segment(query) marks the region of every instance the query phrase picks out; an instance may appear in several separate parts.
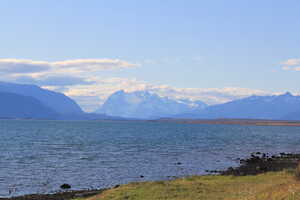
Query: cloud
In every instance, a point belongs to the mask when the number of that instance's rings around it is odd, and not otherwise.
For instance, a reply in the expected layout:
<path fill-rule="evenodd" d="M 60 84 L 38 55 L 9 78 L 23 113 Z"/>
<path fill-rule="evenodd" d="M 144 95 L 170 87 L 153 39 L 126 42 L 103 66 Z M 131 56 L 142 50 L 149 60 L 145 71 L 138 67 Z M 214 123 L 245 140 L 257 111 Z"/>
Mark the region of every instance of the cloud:
<path fill-rule="evenodd" d="M 137 65 L 138 64 L 133 64 L 126 61 L 121 60 L 117 59 L 77 59 L 75 60 L 68 60 L 56 62 L 53 62 L 52 65 L 57 67 L 70 68 L 82 68 L 87 69 L 92 71 L 114 69 L 127 68 L 136 67 Z"/>
<path fill-rule="evenodd" d="M 105 99 L 101 99 L 99 96 L 69 96 L 73 99 L 82 107 L 85 111 L 92 112 L 99 108 L 100 105 L 104 103 Z"/>
<path fill-rule="evenodd" d="M 15 59 L 0 59 L 0 73 L 2 74 L 6 74 L 33 73 L 46 71 L 51 69 L 50 64 L 46 62 L 40 61 L 25 60 Z"/>
<path fill-rule="evenodd" d="M 171 97 L 177 99 L 185 99 L 185 98 L 193 100 L 200 100 L 210 105 L 223 103 L 234 100 L 242 98 L 253 95 L 266 95 L 270 94 L 270 93 L 260 90 L 245 88 L 232 87 L 218 88 L 178 88 L 167 86 L 158 86 L 151 89 L 151 90 L 161 95 L 162 96 L 166 96 Z"/>
<path fill-rule="evenodd" d="M 113 77 L 115 78 L 108 78 L 92 77 L 88 80 L 94 82 L 94 84 L 68 86 L 64 87 L 64 93 L 69 96 L 73 98 L 81 105 L 84 110 L 89 111 L 93 111 L 97 109 L 100 105 L 104 103 L 108 96 L 115 92 L 119 90 L 124 90 L 128 92 L 136 91 L 141 90 L 147 90 L 156 94 L 174 99 L 180 99 L 201 100 L 210 105 L 215 104 L 223 103 L 253 95 L 270 95 L 271 93 L 265 91 L 253 89 L 245 88 L 230 87 L 220 88 L 178 88 L 166 85 L 158 85 L 152 84 L 142 81 L 136 79 Z M 54 90 L 62 90 L 59 87 Z"/>
<path fill-rule="evenodd" d="M 289 59 L 281 63 L 283 71 L 284 70 L 289 70 L 300 71 L 300 59 L 296 58 L 298 59 Z"/>
<path fill-rule="evenodd" d="M 47 73 L 71 73 L 73 74 L 87 72 L 95 72 L 105 70 L 113 70 L 120 69 L 137 67 L 138 65 L 123 60 L 115 59 L 79 59 L 59 61 L 52 62 L 44 61 L 40 61 L 17 59 L 0 59 L 0 73 L 2 74 L 15 75 L 27 73 L 27 74 L 31 73 L 31 76 L 39 75 Z"/>
<path fill-rule="evenodd" d="M 167 85 L 152 84 L 133 78 L 124 78 L 116 77 L 106 78 L 100 77 L 100 71 L 105 70 L 114 70 L 132 68 L 139 66 L 127 61 L 116 59 L 77 59 L 51 62 L 45 61 L 41 61 L 14 59 L 0 59 L 0 70 L 1 80 L 21 83 L 34 84 L 41 86 L 41 87 L 63 93 L 75 99 L 85 111 L 94 111 L 104 102 L 109 95 L 119 90 L 124 90 L 129 92 L 141 90 L 147 90 L 155 93 L 161 96 L 166 96 L 170 98 L 179 99 L 201 100 L 208 104 L 215 104 L 222 103 L 256 94 L 257 95 L 265 95 L 270 93 L 260 90 L 233 87 L 217 88 L 178 88 Z M 292 67 L 297 67 L 296 63 L 300 63 L 299 59 L 284 61 L 285 66 Z"/>
<path fill-rule="evenodd" d="M 286 61 L 281 63 L 284 65 L 287 66 L 296 66 L 300 64 L 300 59 L 289 59 Z"/>
<path fill-rule="evenodd" d="M 15 82 L 23 83 L 28 84 L 34 84 L 42 86 L 63 86 L 82 85 L 86 85 L 95 83 L 92 81 L 85 80 L 85 78 L 73 76 L 53 75 L 49 75 L 51 76 L 39 76 L 34 78 L 30 76 L 18 76 L 15 78 Z"/>

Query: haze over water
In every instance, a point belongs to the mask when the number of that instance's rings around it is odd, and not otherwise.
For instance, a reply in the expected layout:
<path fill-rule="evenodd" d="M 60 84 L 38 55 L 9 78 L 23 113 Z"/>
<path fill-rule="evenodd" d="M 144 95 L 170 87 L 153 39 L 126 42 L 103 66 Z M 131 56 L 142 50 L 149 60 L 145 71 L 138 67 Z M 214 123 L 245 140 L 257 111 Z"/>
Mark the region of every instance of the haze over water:
<path fill-rule="evenodd" d="M 226 125 L 208 125 L 147 122 L 113 121 L 41 121 L 19 120 L 0 120 L 0 197 L 33 193 L 46 193 L 57 191 L 62 183 L 69 183 L 73 189 L 102 188 L 133 181 L 170 179 L 174 176 L 179 176 L 199 174 L 205 174 L 205 170 L 224 169 L 238 164 L 237 158 L 247 157 L 252 152 L 260 151 L 268 153 L 295 152 L 300 143 L 300 127 L 281 127 Z"/>

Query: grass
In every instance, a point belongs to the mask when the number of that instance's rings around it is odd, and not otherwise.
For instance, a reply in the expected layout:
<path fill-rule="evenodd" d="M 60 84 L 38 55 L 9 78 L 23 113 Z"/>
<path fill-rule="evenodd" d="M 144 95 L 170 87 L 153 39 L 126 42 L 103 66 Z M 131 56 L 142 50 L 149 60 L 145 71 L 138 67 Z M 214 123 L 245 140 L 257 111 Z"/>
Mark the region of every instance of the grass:
<path fill-rule="evenodd" d="M 117 188 L 107 190 L 99 195 L 85 199 L 86 200 L 193 200 L 197 199 L 204 200 L 280 200 L 295 200 L 300 199 L 300 181 L 298 181 L 293 172 L 287 170 L 279 172 L 273 172 L 252 176 L 222 176 L 218 175 L 198 176 L 187 177 L 170 181 L 143 182 L 139 183 L 132 183 L 121 186 Z M 78 200 L 84 200 L 82 199 L 75 199 Z"/>

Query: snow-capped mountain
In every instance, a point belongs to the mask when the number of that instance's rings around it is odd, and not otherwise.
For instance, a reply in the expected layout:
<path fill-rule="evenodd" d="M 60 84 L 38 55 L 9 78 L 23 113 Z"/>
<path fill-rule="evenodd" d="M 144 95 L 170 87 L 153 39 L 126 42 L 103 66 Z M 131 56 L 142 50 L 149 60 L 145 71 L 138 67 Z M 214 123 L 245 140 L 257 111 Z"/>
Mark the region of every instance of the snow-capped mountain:
<path fill-rule="evenodd" d="M 294 96 L 288 92 L 282 95 L 264 96 L 252 96 L 222 104 L 210 106 L 200 111 L 174 116 L 177 118 L 200 118 L 204 119 L 231 118 L 258 119 L 293 119 L 300 118 L 299 114 L 300 112 L 300 96 Z"/>
<path fill-rule="evenodd" d="M 156 94 L 145 91 L 126 92 L 122 90 L 114 93 L 106 100 L 106 102 L 95 112 L 112 116 L 118 116 L 128 118 L 151 119 L 166 117 L 183 113 L 191 112 L 196 110 L 200 110 L 206 107 L 206 104 L 200 101 L 193 101 L 186 99 L 181 99 L 177 100 L 166 97 L 161 97 Z"/>

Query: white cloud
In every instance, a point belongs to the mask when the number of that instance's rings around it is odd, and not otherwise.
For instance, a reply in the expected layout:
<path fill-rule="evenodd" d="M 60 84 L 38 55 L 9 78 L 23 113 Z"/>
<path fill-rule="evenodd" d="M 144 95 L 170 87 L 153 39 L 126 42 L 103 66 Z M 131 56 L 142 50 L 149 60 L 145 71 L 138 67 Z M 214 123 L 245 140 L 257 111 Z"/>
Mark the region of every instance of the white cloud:
<path fill-rule="evenodd" d="M 137 64 L 129 63 L 129 62 L 117 59 L 79 59 L 75 60 L 67 60 L 65 61 L 53 62 L 52 65 L 57 73 L 70 73 L 74 74 L 76 73 L 95 72 L 105 70 L 113 70 L 131 68 L 136 67 L 139 65 Z"/>
<path fill-rule="evenodd" d="M 98 96 L 69 96 L 73 99 L 80 105 L 81 105 L 84 110 L 90 112 L 92 112 L 96 110 L 100 105 L 104 103 L 105 99 L 102 99 Z"/>
<path fill-rule="evenodd" d="M 296 66 L 300 64 L 300 59 L 289 59 L 286 61 L 282 62 L 283 65 L 288 66 Z"/>
<path fill-rule="evenodd" d="M 16 76 L 14 77 L 14 81 L 16 82 L 28 84 L 34 84 L 42 86 L 62 86 L 81 85 L 85 85 L 92 84 L 95 82 L 85 80 L 85 78 L 76 76 L 61 75 L 57 74 L 59 75 L 45 75 L 33 77 L 29 76 Z"/>
<path fill-rule="evenodd" d="M 136 67 L 136 64 L 132 64 L 126 61 L 121 60 L 117 59 L 76 59 L 74 60 L 69 60 L 54 62 L 52 63 L 54 66 L 63 67 L 79 68 L 86 67 L 93 70 L 102 69 L 100 70 L 106 69 L 125 68 Z"/>
<path fill-rule="evenodd" d="M 99 107 L 106 99 L 111 94 L 119 90 L 131 91 L 146 90 L 156 93 L 161 96 L 167 96 L 171 98 L 180 99 L 184 98 L 194 100 L 201 100 L 208 104 L 215 104 L 222 103 L 256 94 L 257 95 L 263 95 L 270 94 L 264 91 L 252 89 L 232 87 L 218 88 L 178 88 L 166 85 L 151 84 L 134 78 L 104 78 L 97 76 L 101 70 L 113 70 L 138 67 L 138 65 L 123 60 L 115 59 L 78 59 L 52 62 L 14 59 L 0 59 L 0 68 L 1 80 L 24 83 L 36 84 L 44 88 L 61 92 L 75 99 L 84 110 L 89 111 L 93 111 Z M 296 63 L 300 62 L 298 59 L 291 61 L 289 60 L 283 63 L 289 67 L 297 67 Z"/>
<path fill-rule="evenodd" d="M 34 73 L 46 71 L 51 69 L 50 64 L 46 62 L 40 61 L 25 60 L 17 59 L 0 59 L 0 73 L 3 74 L 15 74 Z"/>
<path fill-rule="evenodd" d="M 79 59 L 59 61 L 52 62 L 44 61 L 39 61 L 19 59 L 0 59 L 0 73 L 14 76 L 17 75 L 23 75 L 24 73 L 29 74 L 33 77 L 38 76 L 43 74 L 56 73 L 64 74 L 65 73 L 70 74 L 75 74 L 89 72 L 95 72 L 105 70 L 113 70 L 120 69 L 137 67 L 138 65 L 123 60 L 115 59 Z"/>
<path fill-rule="evenodd" d="M 281 63 L 283 71 L 284 70 L 289 70 L 300 71 L 300 59 L 296 58 L 298 59 L 289 59 Z"/>
<path fill-rule="evenodd" d="M 201 100 L 210 105 L 212 104 L 216 104 L 223 103 L 237 99 L 242 98 L 253 95 L 265 95 L 270 94 L 270 93 L 260 90 L 244 88 L 233 87 L 217 88 L 176 88 L 168 86 L 159 86 L 161 87 L 156 87 L 152 89 L 155 92 L 163 96 L 167 96 L 179 99 L 182 98 L 187 98 L 193 100 Z"/>
<path fill-rule="evenodd" d="M 182 99 L 201 100 L 208 104 L 217 104 L 222 103 L 241 98 L 253 95 L 265 95 L 272 94 L 265 91 L 245 88 L 230 87 L 222 88 L 177 88 L 166 85 L 160 85 L 150 84 L 146 82 L 135 79 L 121 78 L 116 77 L 114 78 L 107 78 L 103 79 L 99 77 L 92 77 L 87 80 L 92 82 L 93 80 L 94 84 L 82 85 L 78 85 L 68 86 L 64 87 L 64 93 L 69 96 L 73 98 L 82 106 L 84 110 L 89 111 L 93 111 L 99 107 L 106 99 L 110 95 L 115 92 L 119 90 L 124 90 L 128 92 L 136 91 L 141 90 L 147 90 L 155 93 L 161 96 L 165 96 L 176 99 Z M 56 88 L 57 91 L 61 88 Z"/>

